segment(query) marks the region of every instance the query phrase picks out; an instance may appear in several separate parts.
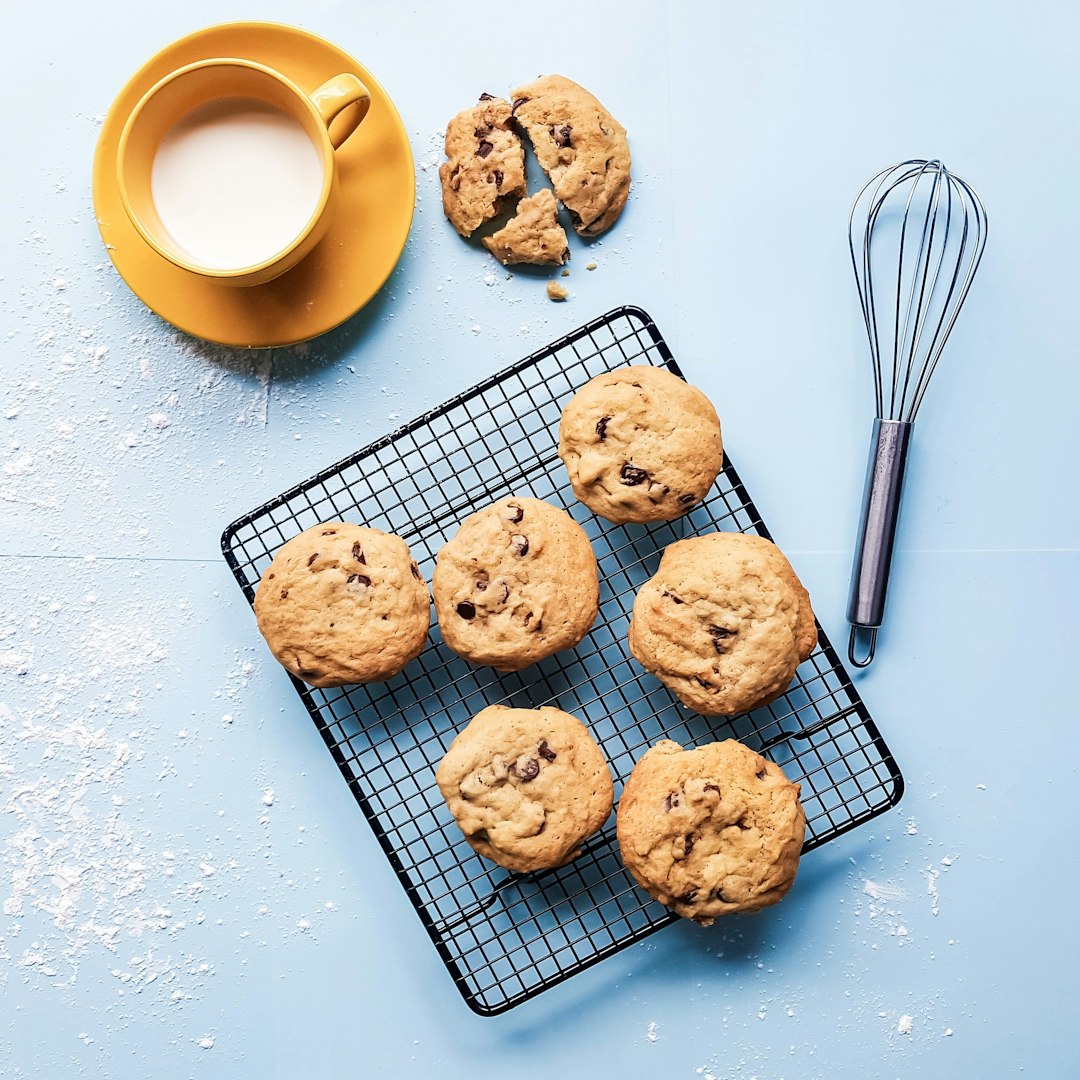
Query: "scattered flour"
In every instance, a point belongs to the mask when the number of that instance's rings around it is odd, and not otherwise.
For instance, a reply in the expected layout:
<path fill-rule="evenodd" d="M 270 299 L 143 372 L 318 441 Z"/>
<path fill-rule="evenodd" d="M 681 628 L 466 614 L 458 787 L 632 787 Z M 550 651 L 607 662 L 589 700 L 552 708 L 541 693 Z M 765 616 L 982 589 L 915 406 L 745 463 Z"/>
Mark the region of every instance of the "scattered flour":
<path fill-rule="evenodd" d="M 647 1028 L 646 1035 L 647 1042 L 653 1043 L 657 1042 L 659 1037 L 658 1032 L 658 1024 L 654 1021 L 650 1021 Z"/>

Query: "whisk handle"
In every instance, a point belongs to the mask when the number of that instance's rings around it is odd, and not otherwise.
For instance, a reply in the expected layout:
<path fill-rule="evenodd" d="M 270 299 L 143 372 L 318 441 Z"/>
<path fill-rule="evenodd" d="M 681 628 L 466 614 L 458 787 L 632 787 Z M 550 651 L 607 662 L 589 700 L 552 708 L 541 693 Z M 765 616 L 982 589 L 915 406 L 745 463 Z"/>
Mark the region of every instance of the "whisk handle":
<path fill-rule="evenodd" d="M 855 551 L 847 616 L 852 627 L 848 657 L 855 666 L 866 667 L 873 658 L 877 630 L 883 621 L 889 575 L 900 510 L 906 460 L 913 423 L 877 418 L 874 422 L 861 517 Z M 869 630 L 869 653 L 860 659 L 855 655 L 859 629 Z"/>

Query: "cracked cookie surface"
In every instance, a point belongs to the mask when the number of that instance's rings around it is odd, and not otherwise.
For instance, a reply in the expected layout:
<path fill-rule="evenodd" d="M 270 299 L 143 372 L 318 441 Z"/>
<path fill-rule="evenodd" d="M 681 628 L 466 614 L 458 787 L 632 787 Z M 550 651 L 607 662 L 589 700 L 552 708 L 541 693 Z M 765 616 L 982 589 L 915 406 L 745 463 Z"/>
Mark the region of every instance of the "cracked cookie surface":
<path fill-rule="evenodd" d="M 702 392 L 665 369 L 649 366 L 632 366 L 598 375 L 583 386 L 563 409 L 559 435 L 559 453 L 567 469 L 575 496 L 594 512 L 615 523 L 671 520 L 687 512 L 707 494 L 722 467 L 723 451 L 720 422 L 714 407 Z"/>
<path fill-rule="evenodd" d="M 629 192 L 631 177 L 631 157 L 625 129 L 591 93 L 578 84 L 560 75 L 547 75 L 512 91 L 514 119 L 527 131 L 539 163 L 551 181 L 556 195 L 571 213 L 575 230 L 582 236 L 596 236 L 610 228 L 621 214 Z"/>
<path fill-rule="evenodd" d="M 449 809 L 471 846 L 480 854 L 513 871 L 523 872 L 562 865 L 579 855 L 581 843 L 603 825 L 612 810 L 613 786 L 606 760 L 586 727 L 576 718 L 555 708 L 517 709 L 495 705 L 483 710 L 456 736 L 437 769 L 436 780 Z"/>
<path fill-rule="evenodd" d="M 423 649 L 430 623 L 430 601 L 427 585 L 402 538 L 379 530 L 339 521 L 329 521 L 307 530 L 283 544 L 264 573 L 255 593 L 254 608 L 259 628 L 276 659 L 294 675 L 313 686 L 326 687 L 386 680 L 397 673 Z"/>
<path fill-rule="evenodd" d="M 532 497 L 507 497 L 469 516 L 438 554 L 433 584 L 436 613 L 445 643 L 463 658 L 504 671 L 515 671 L 560 650 L 575 646 L 590 628 L 598 612 L 598 571 L 592 548 L 582 528 L 564 510 Z"/>
<path fill-rule="evenodd" d="M 483 240 L 484 246 L 503 264 L 561 265 L 570 257 L 566 235 L 557 217 L 557 202 L 550 189 L 545 188 L 519 203 L 514 217 L 501 229 Z"/>
<path fill-rule="evenodd" d="M 799 664 L 812 653 L 818 638 L 809 596 L 783 553 L 769 539 L 737 533 L 717 532 L 675 542 L 665 550 L 655 576 L 643 585 L 635 598 L 628 641 L 632 655 L 690 708 L 705 715 L 735 715 L 768 703 L 786 690 Z"/>
<path fill-rule="evenodd" d="M 720 915 L 757 910 L 783 899 L 794 881 L 805 836 L 805 815 L 799 799 L 800 786 L 788 780 L 780 767 L 733 739 L 684 750 L 678 743 L 665 739 L 647 751 L 635 766 L 623 790 L 618 808 L 617 835 L 624 863 L 645 891 L 680 915 L 707 926 Z"/>
<path fill-rule="evenodd" d="M 511 112 L 510 103 L 486 94 L 478 104 L 457 114 L 448 124 L 445 139 L 446 160 L 439 169 L 445 215 L 460 235 L 468 237 L 484 222 L 496 216 L 510 199 L 526 193 L 523 146 L 517 133 L 509 127 Z"/>

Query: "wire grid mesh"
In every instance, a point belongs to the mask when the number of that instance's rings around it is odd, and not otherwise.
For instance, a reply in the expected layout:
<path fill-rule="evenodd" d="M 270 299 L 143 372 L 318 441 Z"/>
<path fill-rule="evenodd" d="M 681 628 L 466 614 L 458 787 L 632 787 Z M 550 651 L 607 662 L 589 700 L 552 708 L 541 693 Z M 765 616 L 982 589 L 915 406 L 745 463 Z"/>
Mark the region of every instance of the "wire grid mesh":
<path fill-rule="evenodd" d="M 619 859 L 613 818 L 569 867 L 522 875 L 512 874 L 474 854 L 446 809 L 434 780 L 435 769 L 453 737 L 480 709 L 499 702 L 525 708 L 554 703 L 587 723 L 613 768 L 617 796 L 635 761 L 660 737 L 694 745 L 732 736 L 769 756 L 803 787 L 808 851 L 891 807 L 903 794 L 900 772 L 825 635 L 782 699 L 752 713 L 728 719 L 702 717 L 687 710 L 628 656 L 627 629 L 635 592 L 655 571 L 664 547 L 674 540 L 719 528 L 769 535 L 729 460 L 707 499 L 675 522 L 617 527 L 596 517 L 574 499 L 556 452 L 560 412 L 570 396 L 594 375 L 628 364 L 654 364 L 681 374 L 651 318 L 627 306 L 599 318 L 234 522 L 222 537 L 223 552 L 248 600 L 277 548 L 303 529 L 331 519 L 352 520 L 400 534 L 430 582 L 436 553 L 466 515 L 507 494 L 531 495 L 565 508 L 586 530 L 598 559 L 601 585 L 599 617 L 580 645 L 510 675 L 469 665 L 444 646 L 436 623 L 421 656 L 390 682 L 322 690 L 293 681 L 466 1002 L 481 1015 L 502 1012 L 672 922 L 676 918 L 637 887 Z"/>

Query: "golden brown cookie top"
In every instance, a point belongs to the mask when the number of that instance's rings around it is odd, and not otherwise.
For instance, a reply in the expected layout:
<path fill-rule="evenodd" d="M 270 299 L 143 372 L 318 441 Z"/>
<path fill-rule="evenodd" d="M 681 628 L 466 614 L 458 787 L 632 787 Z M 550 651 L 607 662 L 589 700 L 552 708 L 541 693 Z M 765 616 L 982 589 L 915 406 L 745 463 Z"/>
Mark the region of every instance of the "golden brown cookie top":
<path fill-rule="evenodd" d="M 632 655 L 691 708 L 706 715 L 732 715 L 764 704 L 785 692 L 799 664 L 812 653 L 818 637 L 808 594 L 781 551 L 769 539 L 737 533 L 717 532 L 676 542 L 666 549 L 656 573 L 637 593 L 628 639 Z"/>
<path fill-rule="evenodd" d="M 635 766 L 619 802 L 617 832 L 623 859 L 636 880 L 655 898 L 683 916 L 708 926 L 716 916 L 761 908 L 782 899 L 794 881 L 805 836 L 805 816 L 799 798 L 799 785 L 788 781 L 780 767 L 732 739 L 685 750 L 676 742 L 664 740 L 647 751 Z"/>
<path fill-rule="evenodd" d="M 559 75 L 547 75 L 512 91 L 514 119 L 527 131 L 539 163 L 551 180 L 556 195 L 571 213 L 576 231 L 583 236 L 596 236 L 608 229 L 620 216 L 629 192 L 631 160 L 625 129 L 591 93 L 574 81 Z"/>
<path fill-rule="evenodd" d="M 478 104 L 459 113 L 448 124 L 445 139 L 446 161 L 439 168 L 445 214 L 461 235 L 467 237 L 482 224 L 496 215 L 511 198 L 525 194 L 524 152 L 520 138 L 510 126 L 510 105 L 504 100 L 485 95 Z"/>
<path fill-rule="evenodd" d="M 395 535 L 346 522 L 328 521 L 305 531 L 281 546 L 256 589 L 254 608 L 260 630 L 276 659 L 294 675 L 314 686 L 324 687 L 384 680 L 394 676 L 423 649 L 430 623 L 430 602 L 427 586 L 404 541 Z"/>
<path fill-rule="evenodd" d="M 566 235 L 557 217 L 557 202 L 551 191 L 545 188 L 518 203 L 515 215 L 503 228 L 483 240 L 485 247 L 503 264 L 561 265 L 570 257 Z"/>
<path fill-rule="evenodd" d="M 433 581 L 437 617 L 446 644 L 464 658 L 505 671 L 516 670 L 560 650 L 577 645 L 597 615 L 599 593 L 596 560 L 587 537 L 579 525 L 561 509 L 538 499 L 514 496 L 503 499 L 469 516 L 439 553 Z"/>
<path fill-rule="evenodd" d="M 447 805 L 471 845 L 484 856 L 509 869 L 522 872 L 565 864 L 578 854 L 582 841 L 601 827 L 611 812 L 614 788 L 607 763 L 587 728 L 576 718 L 555 708 L 523 709 L 492 706 L 481 711 L 453 741 L 437 770 L 437 781 Z"/>
<path fill-rule="evenodd" d="M 707 494 L 722 467 L 723 451 L 719 418 L 707 396 L 664 368 L 640 365 L 622 368 L 594 377 L 574 395 L 563 411 L 559 434 L 559 454 L 566 466 L 576 497 L 596 513 L 616 523 L 673 519 L 687 512 Z"/>

